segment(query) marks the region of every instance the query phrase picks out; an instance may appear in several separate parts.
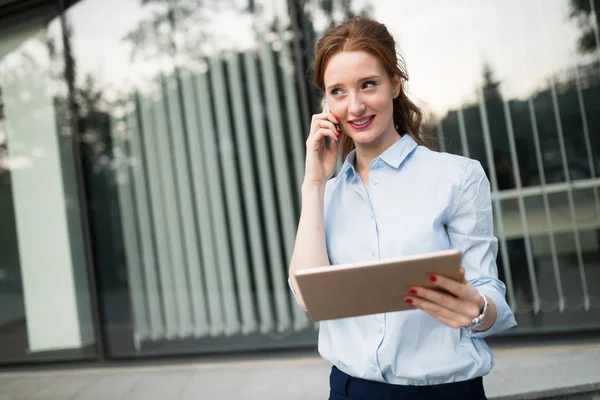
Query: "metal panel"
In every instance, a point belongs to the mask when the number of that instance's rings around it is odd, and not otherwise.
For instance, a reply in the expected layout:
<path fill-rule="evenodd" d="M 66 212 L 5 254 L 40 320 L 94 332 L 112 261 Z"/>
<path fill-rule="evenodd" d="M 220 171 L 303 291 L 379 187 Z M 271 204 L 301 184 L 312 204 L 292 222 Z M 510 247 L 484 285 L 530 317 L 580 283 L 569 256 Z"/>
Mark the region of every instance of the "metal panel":
<path fill-rule="evenodd" d="M 198 105 L 194 90 L 194 78 L 189 72 L 183 71 L 181 75 L 183 96 L 183 102 L 185 113 L 185 122 L 188 139 L 187 143 L 190 156 L 191 179 L 195 201 L 194 205 L 196 222 L 198 229 L 202 252 L 202 265 L 204 269 L 205 284 L 204 289 L 206 293 L 210 323 L 209 332 L 211 336 L 218 336 L 224 332 L 223 316 L 223 308 L 221 298 L 221 289 L 218 279 L 218 265 L 215 250 L 215 240 L 213 222 L 211 218 L 211 211 L 213 207 L 209 199 L 207 174 L 211 167 L 204 164 L 206 160 L 202 146 L 202 139 L 201 116 L 197 110 Z"/>
<path fill-rule="evenodd" d="M 446 148 L 445 137 L 441 121 L 437 121 L 437 133 L 439 149 L 440 152 L 446 152 Z"/>
<path fill-rule="evenodd" d="M 167 340 L 177 337 L 177 317 L 172 280 L 169 269 L 170 261 L 169 249 L 167 245 L 167 231 L 164 200 L 164 193 L 161 184 L 161 177 L 159 172 L 161 168 L 158 155 L 158 146 L 156 126 L 153 116 L 154 110 L 151 100 L 142 98 L 140 112 L 142 119 L 144 136 L 144 151 L 147 162 L 147 182 L 149 183 L 152 214 L 153 230 L 156 240 L 155 240 L 161 291 L 160 296 L 164 313 L 165 332 L 164 336 Z"/>
<path fill-rule="evenodd" d="M 266 229 L 266 241 L 269 245 L 268 251 L 269 261 L 277 321 L 277 330 L 281 332 L 291 327 L 288 298 L 294 301 L 290 292 L 287 288 L 282 266 L 284 259 L 281 249 L 283 248 L 282 239 L 277 226 L 276 212 L 277 206 L 275 201 L 276 197 L 269 158 L 267 127 L 264 120 L 266 114 L 261 95 L 260 75 L 257 66 L 257 61 L 254 53 L 249 51 L 244 54 L 244 63 L 250 101 L 249 103 L 252 122 L 253 135 L 259 179 L 259 185 L 264 214 L 264 225 Z"/>
<path fill-rule="evenodd" d="M 270 331 L 274 328 L 273 313 L 269 296 L 269 289 L 266 266 L 265 245 L 260 223 L 259 201 L 257 197 L 254 173 L 256 159 L 252 153 L 250 128 L 247 123 L 250 119 L 247 113 L 246 100 L 243 93 L 244 83 L 241 76 L 241 70 L 238 54 L 233 54 L 228 61 L 228 78 L 230 82 L 230 97 L 233 104 L 233 114 L 236 142 L 237 158 L 239 159 L 245 211 L 245 218 L 248 229 L 248 238 L 252 260 L 256 290 L 256 298 L 258 306 L 260 321 L 260 332 L 265 333 Z"/>
<path fill-rule="evenodd" d="M 196 91 L 198 96 L 197 111 L 201 125 L 201 146 L 204 150 L 204 155 L 208 181 L 207 191 L 209 196 L 214 231 L 211 233 L 215 239 L 217 262 L 212 266 L 219 274 L 220 279 L 222 300 L 225 313 L 224 317 L 225 325 L 224 331 L 225 335 L 233 335 L 240 331 L 239 315 L 236 301 L 231 258 L 229 254 L 230 250 L 227 222 L 222 191 L 223 180 L 219 166 L 218 152 L 216 144 L 217 133 L 214 122 L 213 113 L 213 105 L 211 101 L 211 93 L 207 73 L 197 74 L 195 81 Z"/>
<path fill-rule="evenodd" d="M 278 96 L 277 82 L 272 79 L 276 75 L 274 55 L 269 43 L 261 40 L 260 47 L 260 55 L 263 86 L 266 96 L 266 103 L 270 116 L 268 120 L 269 142 L 271 146 L 271 154 L 275 170 L 278 202 L 286 264 L 291 260 L 296 232 L 296 220 L 290 208 L 293 203 L 292 196 L 291 177 L 289 176 L 288 161 L 286 154 L 286 148 L 281 130 L 283 123 L 283 118 Z M 304 320 L 294 305 L 294 329 L 300 329 L 308 325 L 309 321 L 304 315 Z"/>
<path fill-rule="evenodd" d="M 543 165 L 543 159 L 539 137 L 538 124 L 532 99 L 528 99 L 528 104 L 531 121 L 537 165 L 540 172 L 540 193 L 542 197 L 550 247 L 554 275 L 556 284 L 558 299 L 558 305 L 559 311 L 563 312 L 565 308 L 565 300 L 556 247 L 554 230 L 549 202 L 548 193 Z M 527 195 L 524 190 L 520 190 L 521 196 Z"/>
<path fill-rule="evenodd" d="M 129 294 L 132 305 L 134 328 L 133 336 L 136 348 L 140 347 L 141 341 L 149 337 L 148 317 L 146 307 L 138 235 L 133 192 L 133 184 L 129 171 L 130 156 L 125 136 L 127 132 L 123 129 L 124 122 L 111 117 L 111 136 L 112 136 L 118 199 L 123 234 L 125 246 L 125 255 L 127 262 L 127 269 L 129 288 Z"/>
<path fill-rule="evenodd" d="M 140 237 L 141 256 L 145 282 L 145 291 L 150 329 L 149 335 L 152 340 L 157 340 L 164 335 L 162 310 L 160 306 L 160 292 L 156 274 L 156 259 L 154 251 L 155 245 L 153 239 L 151 216 L 146 178 L 146 164 L 144 158 L 142 131 L 141 123 L 138 123 L 139 103 L 136 98 L 134 102 L 134 110 L 127 117 L 127 121 L 130 147 L 131 171 L 134 188 L 134 195 L 135 211 L 137 215 L 138 230 Z"/>
<path fill-rule="evenodd" d="M 508 301 L 512 309 L 515 310 L 517 305 L 513 287 L 512 275 L 510 269 L 508 253 L 504 231 L 504 222 L 502 212 L 501 203 L 498 197 L 492 196 L 494 213 L 496 217 L 495 221 L 497 229 L 497 234 L 500 244 L 500 249 L 502 256 L 503 266 L 506 279 L 506 285 L 508 297 Z M 493 159 L 493 153 L 488 119 L 486 106 L 482 88 L 480 86 L 477 92 L 482 125 L 484 144 L 491 184 L 492 195 L 498 192 L 498 188 L 495 167 Z"/>
<path fill-rule="evenodd" d="M 468 158 L 470 157 L 470 155 L 467 138 L 466 129 L 462 107 L 458 107 L 457 112 L 459 126 L 459 130 L 461 141 L 462 155 Z"/>
<path fill-rule="evenodd" d="M 256 330 L 256 320 L 251 293 L 251 285 L 249 271 L 249 262 L 245 244 L 245 234 L 240 193 L 237 183 L 239 179 L 236 167 L 237 159 L 235 155 L 234 142 L 231 128 L 228 102 L 227 87 L 224 77 L 223 67 L 221 58 L 214 57 L 210 61 L 211 74 L 213 89 L 213 99 L 216 113 L 217 131 L 219 142 L 219 159 L 223 176 L 223 183 L 225 189 L 228 220 L 228 225 L 233 253 L 233 265 L 235 273 L 237 286 L 237 292 L 231 295 L 238 295 L 238 306 L 241 312 L 242 326 L 242 333 L 247 334 Z"/>
<path fill-rule="evenodd" d="M 184 275 L 184 283 L 187 276 L 190 292 L 184 292 L 190 296 L 187 302 L 191 302 L 193 321 L 193 334 L 197 337 L 208 335 L 208 322 L 206 312 L 206 302 L 204 297 L 203 280 L 199 252 L 199 243 L 195 223 L 190 174 L 186 140 L 182 118 L 182 107 L 179 94 L 179 84 L 176 74 L 167 79 L 166 88 L 166 99 L 168 107 L 170 134 L 172 149 L 171 155 L 173 159 L 175 180 L 178 200 L 178 206 L 174 209 L 179 211 L 179 220 L 181 239 L 181 246 L 183 250 L 184 262 L 177 272 Z"/>
<path fill-rule="evenodd" d="M 583 260 L 580 239 L 579 228 L 577 225 L 577 219 L 573 196 L 573 192 L 571 186 L 569 185 L 566 191 L 568 198 L 569 207 L 577 256 L 578 265 L 581 281 L 584 300 L 584 306 L 586 310 L 589 310 L 590 304 L 590 299 L 587 286 L 587 282 Z M 560 151 L 564 174 L 567 183 L 571 182 L 568 166 L 561 119 L 554 77 L 550 77 L 552 100 L 556 125 L 558 133 Z"/>
<path fill-rule="evenodd" d="M 176 332 L 179 338 L 187 337 L 193 333 L 192 318 L 189 300 L 189 290 L 186 283 L 187 279 L 184 267 L 185 263 L 184 252 L 180 227 L 181 223 L 178 211 L 177 188 L 174 178 L 172 132 L 168 125 L 167 106 L 165 84 L 163 79 L 161 95 L 153 104 L 153 114 L 155 118 L 156 127 L 155 131 L 157 143 L 157 150 L 160 166 L 159 174 L 164 203 L 165 225 L 169 255 L 169 264 L 160 267 L 166 269 L 165 275 L 170 274 L 172 283 L 171 288 L 174 292 L 174 296 L 176 304 L 177 326 L 167 328 Z"/>
<path fill-rule="evenodd" d="M 283 79 L 284 86 L 283 91 L 285 99 L 285 114 L 287 118 L 288 126 L 286 143 L 291 146 L 292 162 L 296 184 L 296 192 L 299 196 L 304 177 L 305 167 L 305 144 L 304 135 L 301 129 L 300 110 L 297 99 L 298 97 L 294 75 L 294 67 L 291 55 L 290 44 L 285 38 L 281 26 L 280 27 L 279 38 L 282 48 L 279 54 L 279 64 Z M 294 328 L 297 330 L 307 327 L 310 323 L 306 313 L 300 307 L 294 306 L 292 309 L 294 320 Z M 285 209 L 281 209 L 280 212 L 289 213 L 296 222 L 299 217 L 292 206 Z M 291 255 L 286 259 L 291 261 Z M 278 0 L 278 4 L 285 2 Z M 283 15 L 288 15 L 284 11 Z"/>

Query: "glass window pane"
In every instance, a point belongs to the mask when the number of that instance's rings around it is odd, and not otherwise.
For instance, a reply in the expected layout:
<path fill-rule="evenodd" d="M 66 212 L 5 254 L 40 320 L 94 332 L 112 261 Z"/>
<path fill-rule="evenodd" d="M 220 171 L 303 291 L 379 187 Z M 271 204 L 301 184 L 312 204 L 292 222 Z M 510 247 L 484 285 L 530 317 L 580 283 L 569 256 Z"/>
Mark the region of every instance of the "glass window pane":
<path fill-rule="evenodd" d="M 408 68 L 410 96 L 425 110 L 427 123 L 422 129 L 442 139 L 439 150 L 468 156 L 481 162 L 492 184 L 495 228 L 499 241 L 498 265 L 500 277 L 507 282 L 508 298 L 517 312 L 518 330 L 550 330 L 575 326 L 567 321 L 572 314 L 578 328 L 597 325 L 600 306 L 598 271 L 600 255 L 597 234 L 600 224 L 600 183 L 598 179 L 600 124 L 600 56 L 597 32 L 599 10 L 594 10 L 593 2 L 575 2 L 567 0 L 534 1 L 462 0 L 447 3 L 432 0 L 418 1 L 352 0 L 327 2 L 309 1 L 304 3 L 303 31 L 316 31 L 310 44 L 334 22 L 355 15 L 366 15 L 385 23 L 396 39 Z"/>
<path fill-rule="evenodd" d="M 80 94 L 81 135 L 89 140 L 84 143 L 84 171 L 88 183 L 94 243 L 109 356 L 115 357 L 161 353 L 198 352 L 317 343 L 315 327 L 295 302 L 287 284 L 287 263 L 291 256 L 299 209 L 298 194 L 304 170 L 304 135 L 300 87 L 292 54 L 293 36 L 285 0 L 220 2 L 160 1 L 155 2 L 83 0 L 69 8 L 64 16 L 73 33 L 69 38 L 76 63 L 75 84 Z"/>
<path fill-rule="evenodd" d="M 0 357 L 0 363 L 90 358 L 95 356 L 95 337 L 88 282 L 85 247 L 78 187 L 75 145 L 67 119 L 68 90 L 62 78 L 65 68 L 61 28 L 56 9 L 51 7 L 33 11 L 27 20 L 0 19 L 1 28 L 10 30 L 10 35 L 0 35 L 0 222 L 2 229 L 0 244 Z"/>

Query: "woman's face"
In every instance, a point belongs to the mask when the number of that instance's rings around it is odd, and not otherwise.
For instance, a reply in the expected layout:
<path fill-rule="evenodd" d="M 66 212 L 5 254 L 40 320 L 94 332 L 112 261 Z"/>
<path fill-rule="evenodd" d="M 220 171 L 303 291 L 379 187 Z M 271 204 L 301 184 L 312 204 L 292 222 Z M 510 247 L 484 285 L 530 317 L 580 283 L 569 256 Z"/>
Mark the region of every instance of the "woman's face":
<path fill-rule="evenodd" d="M 340 121 L 342 133 L 349 135 L 354 140 L 356 147 L 365 146 L 382 145 L 393 143 L 398 137 L 393 120 L 393 101 L 400 89 L 399 79 L 391 79 L 379 59 L 365 52 L 341 52 L 330 58 L 324 73 L 325 90 L 331 111 Z"/>

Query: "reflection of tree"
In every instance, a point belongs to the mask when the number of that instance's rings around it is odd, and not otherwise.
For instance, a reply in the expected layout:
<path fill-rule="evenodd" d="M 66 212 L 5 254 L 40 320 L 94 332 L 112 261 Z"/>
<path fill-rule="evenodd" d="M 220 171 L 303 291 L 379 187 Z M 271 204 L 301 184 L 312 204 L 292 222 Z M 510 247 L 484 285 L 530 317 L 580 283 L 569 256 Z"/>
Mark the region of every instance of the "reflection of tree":
<path fill-rule="evenodd" d="M 600 44 L 596 42 L 597 38 L 596 37 L 597 30 L 600 26 L 600 18 L 598 12 L 600 9 L 600 0 L 570 0 L 570 17 L 576 20 L 582 30 L 582 32 L 578 40 L 578 48 L 581 53 L 591 53 L 595 52 Z"/>
<path fill-rule="evenodd" d="M 358 16 L 369 17 L 372 13 L 372 4 L 362 4 L 356 7 L 352 0 L 342 0 L 338 2 L 331 0 L 313 0 L 315 1 L 300 2 L 302 5 L 298 7 L 300 18 L 302 37 L 302 46 L 304 50 L 304 64 L 312 67 L 314 48 L 318 39 L 324 32 L 319 31 L 314 25 L 314 21 L 318 19 L 318 15 L 324 16 L 328 27 L 335 23 Z M 311 109 L 315 111 L 320 110 L 320 102 L 323 95 L 312 85 L 308 85 L 308 90 L 310 94 L 310 102 Z M 308 80 L 313 81 L 312 68 L 309 68 Z"/>
<path fill-rule="evenodd" d="M 486 100 L 501 100 L 502 97 L 499 86 L 500 86 L 500 82 L 495 80 L 493 71 L 488 63 L 484 63 L 483 80 L 483 95 Z"/>
<path fill-rule="evenodd" d="M 211 23 L 218 12 L 223 11 L 232 12 L 237 17 L 249 14 L 253 7 L 253 2 L 249 3 L 248 10 L 239 9 L 231 2 L 221 2 L 217 0 L 140 0 L 142 6 L 146 8 L 150 15 L 138 23 L 123 39 L 133 45 L 131 56 L 132 60 L 165 60 L 172 61 L 176 57 L 185 57 L 189 60 L 195 60 L 200 56 L 205 55 L 208 49 L 217 45 L 221 48 L 234 47 L 238 44 L 226 40 L 227 38 L 217 37 L 218 33 L 211 30 Z M 179 59 L 180 65 L 183 60 Z"/>

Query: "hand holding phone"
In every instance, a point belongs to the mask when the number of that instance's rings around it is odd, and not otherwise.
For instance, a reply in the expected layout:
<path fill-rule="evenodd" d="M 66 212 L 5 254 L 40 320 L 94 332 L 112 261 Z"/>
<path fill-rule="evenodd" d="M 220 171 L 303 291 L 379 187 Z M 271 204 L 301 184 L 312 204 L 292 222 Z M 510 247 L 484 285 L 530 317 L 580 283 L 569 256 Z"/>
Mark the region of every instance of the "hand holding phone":
<path fill-rule="evenodd" d="M 333 175 L 337 163 L 339 144 L 339 138 L 341 133 L 337 125 L 340 121 L 331 113 L 327 99 L 325 98 L 323 113 L 313 115 L 311 123 L 310 132 L 306 144 L 307 148 L 305 174 L 305 182 L 310 182 L 311 184 L 322 185 Z M 327 145 L 326 138 L 330 139 L 329 146 Z"/>

